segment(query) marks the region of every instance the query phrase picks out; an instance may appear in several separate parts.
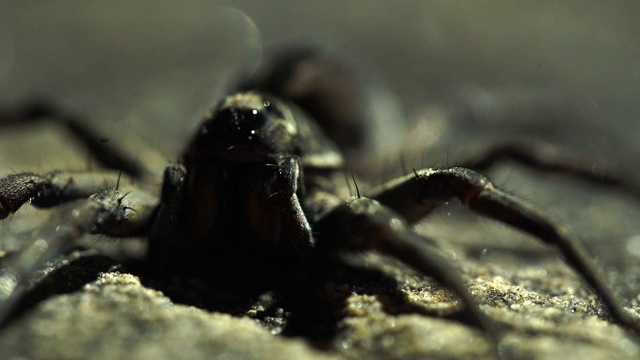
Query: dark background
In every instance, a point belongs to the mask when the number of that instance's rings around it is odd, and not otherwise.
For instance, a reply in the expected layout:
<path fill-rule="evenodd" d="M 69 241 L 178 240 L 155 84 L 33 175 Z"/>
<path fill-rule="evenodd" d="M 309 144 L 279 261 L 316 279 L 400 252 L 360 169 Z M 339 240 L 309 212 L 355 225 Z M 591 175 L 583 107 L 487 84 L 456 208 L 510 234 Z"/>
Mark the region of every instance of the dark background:
<path fill-rule="evenodd" d="M 529 102 L 522 113 L 507 120 L 528 128 L 538 126 L 578 138 L 598 152 L 621 147 L 633 152 L 638 129 L 635 95 L 638 83 L 639 31 L 635 23 L 639 11 L 633 2 L 538 2 L 534 3 L 489 1 L 467 2 L 324 2 L 320 4 L 279 1 L 267 3 L 246 1 L 233 2 L 189 1 L 179 6 L 169 1 L 88 3 L 71 1 L 60 4 L 37 2 L 3 2 L 0 18 L 0 71 L 2 103 L 11 104 L 34 94 L 49 97 L 90 115 L 109 135 L 118 136 L 130 129 L 174 154 L 234 71 L 257 64 L 264 47 L 292 42 L 311 42 L 345 51 L 366 66 L 368 71 L 387 83 L 411 121 L 418 121 L 427 105 L 470 103 L 485 112 L 509 102 Z M 573 105 L 583 118 L 529 118 L 536 100 L 563 100 Z M 488 116 L 483 120 L 493 123 L 503 119 Z"/>

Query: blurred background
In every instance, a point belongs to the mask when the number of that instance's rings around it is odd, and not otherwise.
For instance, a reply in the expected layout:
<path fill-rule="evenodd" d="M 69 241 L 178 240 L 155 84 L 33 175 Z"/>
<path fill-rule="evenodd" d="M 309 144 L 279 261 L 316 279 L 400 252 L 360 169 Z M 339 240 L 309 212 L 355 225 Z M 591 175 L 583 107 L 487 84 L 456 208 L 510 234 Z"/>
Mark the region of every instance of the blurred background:
<path fill-rule="evenodd" d="M 312 43 L 346 52 L 366 69 L 365 75 L 386 83 L 410 121 L 419 121 L 433 105 L 464 106 L 478 116 L 468 121 L 479 132 L 490 126 L 485 136 L 504 126 L 518 127 L 590 146 L 593 151 L 613 152 L 608 147 L 636 150 L 640 124 L 636 119 L 640 103 L 634 101 L 640 80 L 638 8 L 634 1 L 543 2 L 477 1 L 472 2 L 368 1 L 305 3 L 284 0 L 266 3 L 258 1 L 186 1 L 179 5 L 172 1 L 110 2 L 89 3 L 72 1 L 63 3 L 5 1 L 0 7 L 0 100 L 4 106 L 41 95 L 90 116 L 106 137 L 117 137 L 133 130 L 171 156 L 178 151 L 203 114 L 213 103 L 233 74 L 259 64 L 264 48 L 291 43 Z M 563 102 L 565 113 L 534 117 Z M 428 127 L 445 134 L 442 124 Z M 427 140 L 440 134 L 424 134 Z"/>
<path fill-rule="evenodd" d="M 399 153 L 405 154 L 408 167 L 454 164 L 456 151 L 508 141 L 537 140 L 565 146 L 593 158 L 594 166 L 612 166 L 632 178 L 640 178 L 637 173 L 640 102 L 635 99 L 640 85 L 640 5 L 633 1 L 548 1 L 526 2 L 500 1 L 437 2 L 417 1 L 335 1 L 313 2 L 287 1 L 125 1 L 91 2 L 3 1 L 0 5 L 0 106 L 12 106 L 36 97 L 48 99 L 85 116 L 102 137 L 135 150 L 138 137 L 158 149 L 167 161 L 175 161 L 202 117 L 242 68 L 249 71 L 260 63 L 266 49 L 292 43 L 312 43 L 338 51 L 353 62 L 366 83 L 385 84 L 391 113 L 403 114 L 392 119 L 403 148 L 386 150 L 391 141 L 381 143 L 379 149 L 389 155 L 381 170 L 399 171 Z M 640 201 L 615 190 L 507 164 L 489 173 L 497 183 L 549 210 L 574 227 L 630 299 L 635 298 L 640 250 Z M 0 173 L 87 168 L 87 151 L 75 145 L 64 131 L 52 123 L 19 129 L 14 127 L 0 129 Z M 520 247 L 532 252 L 536 245 L 500 226 L 477 224 L 477 219 L 451 204 L 421 229 L 442 239 L 467 242 L 490 261 L 492 249 Z M 6 237 L 24 230 L 19 216 L 4 224 L 0 235 Z M 410 136 L 399 135 L 410 129 Z"/>

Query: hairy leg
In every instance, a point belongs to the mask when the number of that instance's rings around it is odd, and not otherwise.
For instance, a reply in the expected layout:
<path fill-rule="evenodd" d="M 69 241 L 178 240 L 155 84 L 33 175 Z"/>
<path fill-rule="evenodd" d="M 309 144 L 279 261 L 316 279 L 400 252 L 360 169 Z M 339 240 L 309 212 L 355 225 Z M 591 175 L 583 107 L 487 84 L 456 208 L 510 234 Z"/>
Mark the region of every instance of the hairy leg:
<path fill-rule="evenodd" d="M 625 171 L 609 164 L 599 164 L 595 166 L 594 159 L 582 153 L 571 152 L 568 148 L 547 143 L 530 141 L 526 142 L 510 143 L 494 146 L 461 162 L 457 162 L 457 166 L 477 170 L 485 170 L 497 164 L 506 160 L 516 161 L 532 168 L 566 174 L 598 184 L 614 187 L 640 198 L 640 180 L 631 176 L 629 171 Z"/>
<path fill-rule="evenodd" d="M 342 205 L 336 208 L 320 220 L 315 228 L 318 235 L 317 248 L 320 254 L 344 250 L 351 251 L 360 251 L 368 249 L 373 249 L 383 254 L 392 256 L 431 277 L 443 285 L 453 290 L 460 298 L 464 306 L 462 317 L 466 319 L 475 326 L 485 331 L 497 344 L 501 336 L 501 332 L 490 318 L 480 310 L 464 281 L 459 274 L 459 270 L 455 268 L 439 247 L 432 241 L 413 232 L 399 214 L 387 208 L 375 200 L 361 197 L 351 202 Z"/>
<path fill-rule="evenodd" d="M 626 312 L 609 287 L 586 249 L 566 226 L 556 221 L 524 200 L 498 189 L 484 176 L 472 170 L 464 168 L 451 168 L 449 169 L 425 169 L 392 181 L 373 191 L 372 197 L 400 214 L 411 222 L 415 222 L 425 216 L 439 204 L 455 196 L 471 210 L 485 216 L 505 223 L 532 235 L 559 250 L 569 265 L 580 274 L 598 295 L 608 309 L 615 321 L 640 334 L 640 326 Z"/>
<path fill-rule="evenodd" d="M 83 117 L 67 110 L 57 107 L 50 103 L 43 101 L 31 101 L 9 108 L 0 108 L 0 127 L 17 126 L 43 121 L 52 121 L 60 124 L 71 134 L 88 148 L 92 155 L 105 167 L 121 171 L 135 178 L 152 177 L 159 172 L 151 166 L 163 161 L 156 152 L 150 149 L 140 140 L 136 140 L 136 148 L 135 157 L 131 156 L 113 141 L 107 141 L 87 125 L 87 120 Z"/>

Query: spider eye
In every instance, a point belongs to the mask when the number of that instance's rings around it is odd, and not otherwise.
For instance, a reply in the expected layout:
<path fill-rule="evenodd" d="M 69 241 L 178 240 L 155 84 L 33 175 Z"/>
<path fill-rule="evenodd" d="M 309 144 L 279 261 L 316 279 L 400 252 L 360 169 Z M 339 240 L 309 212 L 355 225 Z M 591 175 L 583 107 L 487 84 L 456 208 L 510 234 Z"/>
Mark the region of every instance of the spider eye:
<path fill-rule="evenodd" d="M 218 131 L 220 135 L 244 142 L 253 140 L 255 134 L 265 127 L 268 121 L 267 115 L 263 110 L 249 109 L 226 108 L 220 110 L 216 113 L 212 122 L 208 123 L 211 127 L 215 127 L 215 131 Z"/>
<path fill-rule="evenodd" d="M 196 139 L 195 146 L 197 150 L 210 149 L 214 146 L 221 149 L 230 148 L 237 146 L 248 146 L 259 143 L 261 134 L 268 123 L 268 115 L 263 111 L 255 109 L 237 108 L 222 108 L 214 113 L 212 117 L 202 125 Z"/>
<path fill-rule="evenodd" d="M 270 162 L 278 156 L 284 153 L 291 153 L 293 148 L 293 139 L 296 133 L 296 127 L 292 119 L 285 118 L 279 106 L 259 95 L 254 93 L 241 93 L 227 97 L 214 113 L 209 116 L 201 127 L 189 150 L 193 155 L 222 159 L 235 162 Z"/>

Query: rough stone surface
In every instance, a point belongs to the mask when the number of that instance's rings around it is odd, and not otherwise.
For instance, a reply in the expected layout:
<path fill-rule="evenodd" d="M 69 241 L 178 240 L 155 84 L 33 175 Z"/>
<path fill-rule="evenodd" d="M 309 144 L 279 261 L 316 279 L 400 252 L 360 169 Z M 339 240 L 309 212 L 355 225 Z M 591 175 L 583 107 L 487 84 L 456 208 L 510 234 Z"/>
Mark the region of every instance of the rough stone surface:
<path fill-rule="evenodd" d="M 86 115 L 89 123 L 108 139 L 135 153 L 139 137 L 158 148 L 164 159 L 176 159 L 187 138 L 237 68 L 254 66 L 263 46 L 294 40 L 332 46 L 350 51 L 389 84 L 409 122 L 394 124 L 414 129 L 403 139 L 403 151 L 380 149 L 387 157 L 373 167 L 390 176 L 403 168 L 397 160 L 402 152 L 408 167 L 455 164 L 457 151 L 468 151 L 500 141 L 535 140 L 561 144 L 593 158 L 593 166 L 616 168 L 631 179 L 640 179 L 636 167 L 640 132 L 638 90 L 637 4 L 589 1 L 589 7 L 555 1 L 533 5 L 478 1 L 473 3 L 359 2 L 319 5 L 290 2 L 229 2 L 191 1 L 178 7 L 163 1 L 140 1 L 125 7 L 79 2 L 29 4 L 6 1 L 0 7 L 0 106 L 9 105 L 39 95 Z M 160 283 L 93 251 L 81 251 L 44 267 L 28 301 L 31 306 L 0 332 L 0 359 L 101 359 L 180 358 L 261 359 L 284 358 L 458 359 L 495 357 L 495 349 L 484 334 L 454 318 L 460 305 L 449 291 L 394 260 L 375 255 L 348 259 L 353 268 L 380 270 L 386 276 L 372 279 L 356 271 L 339 272 L 329 279 L 287 292 L 270 291 L 247 298 L 217 293 L 215 285 L 177 278 Z M 464 277 L 482 309 L 506 330 L 497 350 L 505 359 L 639 359 L 640 341 L 611 322 L 597 298 L 554 253 L 531 238 L 473 215 L 452 201 L 415 228 L 440 243 Z M 506 163 L 488 172 L 497 185 L 526 198 L 571 226 L 593 255 L 631 315 L 640 321 L 640 200 L 613 188 Z M 47 123 L 0 129 L 0 176 L 13 172 L 88 168 L 86 151 L 57 125 Z M 0 251 L 14 250 L 47 220 L 47 212 L 26 207 L 0 225 Z M 104 253 L 123 255 L 120 242 L 84 240 Z"/>
<path fill-rule="evenodd" d="M 269 294 L 259 296 L 242 317 L 173 303 L 167 296 L 142 284 L 137 276 L 118 271 L 118 265 L 113 265 L 112 270 L 98 273 L 97 278 L 73 292 L 49 297 L 9 325 L 0 335 L 0 355 L 5 359 L 75 359 L 92 358 L 111 359 L 134 358 L 204 358 L 217 357 L 239 359 L 299 358 L 320 359 L 331 358 L 416 359 L 426 358 L 494 358 L 493 345 L 482 333 L 457 321 L 439 317 L 443 314 L 454 314 L 459 306 L 451 293 L 394 261 L 376 256 L 363 256 L 352 263 L 378 268 L 391 275 L 397 283 L 396 290 L 356 278 L 352 283 L 327 281 L 317 294 L 339 314 L 334 335 L 328 339 L 311 336 L 284 337 L 278 335 L 292 318 L 305 314 L 292 313 Z M 594 359 L 632 359 L 640 356 L 640 348 L 634 339 L 601 317 L 602 309 L 594 296 L 583 290 L 579 282 L 563 265 L 554 260 L 513 268 L 506 262 L 481 264 L 466 258 L 464 262 L 470 289 L 485 311 L 508 330 L 499 345 L 499 352 L 506 358 L 558 358 L 568 356 L 587 356 Z M 71 264 L 93 252 L 73 253 Z M 89 267 L 79 267 L 70 271 L 78 277 Z M 274 306 L 278 309 L 269 316 L 261 316 Z M 540 290 L 539 286 L 548 286 L 553 295 Z M 407 310 L 409 306 L 417 306 L 418 310 Z M 510 273 L 508 279 L 500 273 Z"/>
<path fill-rule="evenodd" d="M 4 359 L 22 358 L 47 359 L 76 359 L 99 358 L 103 359 L 146 358 L 164 359 L 187 358 L 244 358 L 330 359 L 335 357 L 323 354 L 307 346 L 303 340 L 277 338 L 251 320 L 234 318 L 229 315 L 216 313 L 212 314 L 192 307 L 175 305 L 159 292 L 143 287 L 134 275 L 115 273 L 102 273 L 97 280 L 84 286 L 81 291 L 46 301 L 22 320 L 20 325 L 11 327 L 2 338 L 0 346 Z"/>

